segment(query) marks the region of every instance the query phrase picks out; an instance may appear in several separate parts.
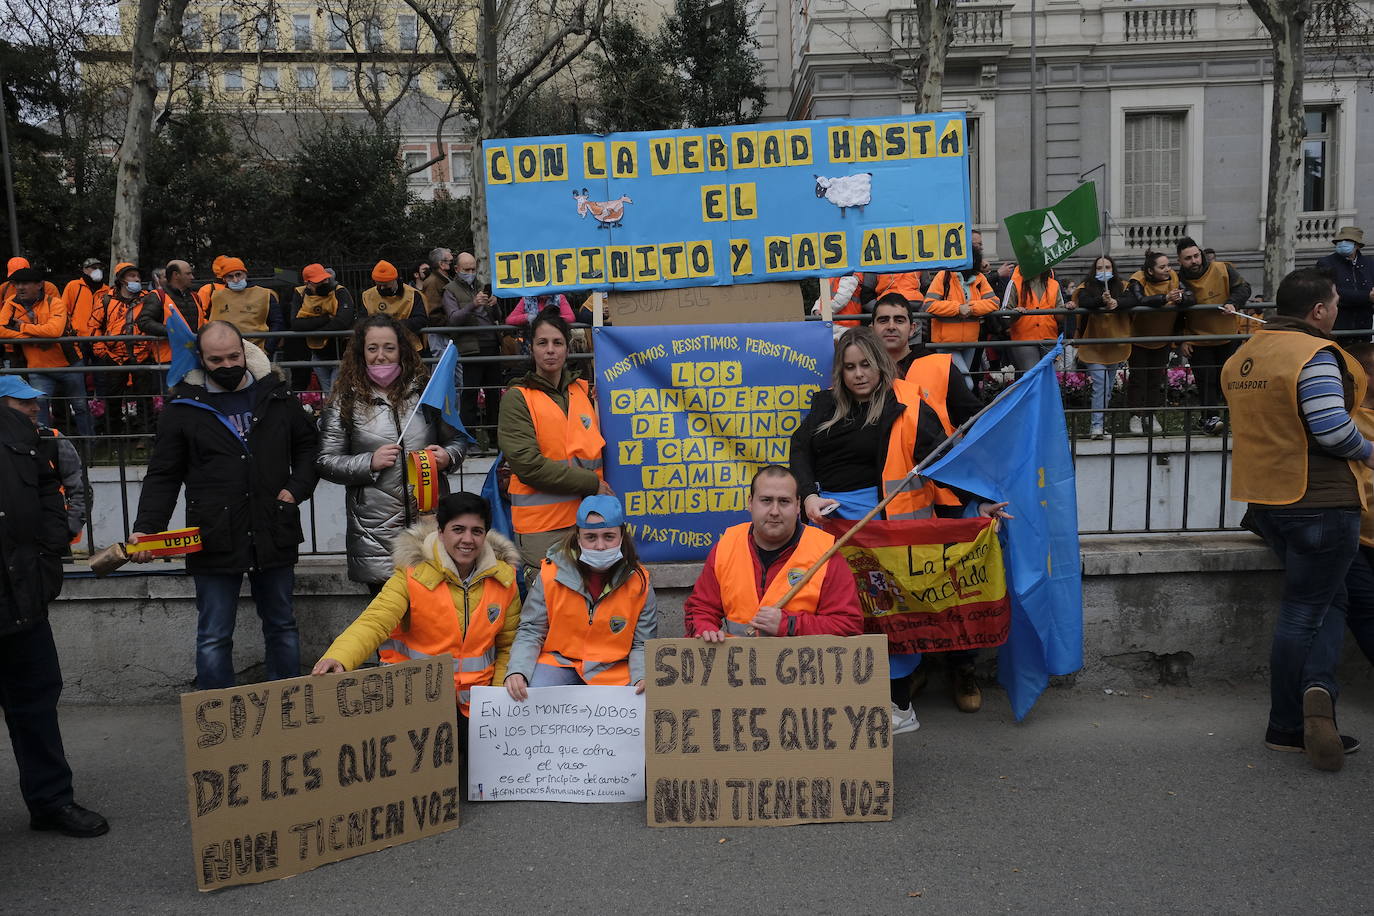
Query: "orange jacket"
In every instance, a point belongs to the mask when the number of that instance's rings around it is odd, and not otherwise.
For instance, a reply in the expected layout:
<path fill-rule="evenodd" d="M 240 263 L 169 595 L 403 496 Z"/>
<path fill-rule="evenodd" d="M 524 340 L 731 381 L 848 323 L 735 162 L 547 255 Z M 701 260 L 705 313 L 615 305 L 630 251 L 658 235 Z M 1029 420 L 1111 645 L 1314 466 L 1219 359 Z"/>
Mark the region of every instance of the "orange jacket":
<path fill-rule="evenodd" d="M 68 326 L 74 335 L 89 336 L 90 318 L 96 304 L 103 295 L 112 293 L 112 288 L 106 284 L 101 284 L 93 290 L 82 276 L 69 282 L 62 292 L 68 315 Z"/>
<path fill-rule="evenodd" d="M 1016 290 L 1016 306 L 1030 313 L 1063 306 L 1059 282 L 1052 276 L 1047 280 L 1045 289 L 1037 297 L 1017 267 L 1008 285 Z M 1010 333 L 1011 340 L 1055 340 L 1059 335 L 1059 316 L 1028 314 L 1012 322 Z"/>
<path fill-rule="evenodd" d="M 87 336 L 117 336 L 142 334 L 135 323 L 145 303 L 156 309 L 163 308 L 161 299 L 154 291 L 140 293 L 136 300 L 126 301 L 108 292 L 102 296 L 92 311 Z M 106 358 L 116 364 L 143 363 L 170 360 L 170 349 L 165 341 L 155 338 L 148 338 L 148 342 L 97 342 L 92 345 L 92 353 L 99 358 Z"/>
<path fill-rule="evenodd" d="M 39 298 L 30 313 L 12 296 L 0 303 L 0 339 L 25 340 L 37 338 L 55 338 L 63 336 L 67 326 L 67 315 L 65 303 L 59 296 L 51 295 Z M 58 368 L 70 365 L 70 361 L 62 345 L 57 343 L 39 344 L 21 344 L 26 366 L 34 368 Z"/>
<path fill-rule="evenodd" d="M 925 311 L 936 317 L 931 322 L 930 341 L 936 343 L 950 342 L 961 343 L 978 341 L 981 317 L 998 309 L 999 304 L 988 280 L 982 273 L 975 273 L 970 281 L 965 281 L 959 272 L 942 270 L 934 278 L 926 292 Z M 967 300 L 970 306 L 970 317 L 962 318 L 960 308 Z M 968 291 L 966 300 L 965 285 Z"/>
<path fill-rule="evenodd" d="M 586 684 L 608 686 L 627 686 L 631 684 L 630 657 L 639 618 L 644 609 L 648 592 L 648 573 L 641 568 L 635 570 L 614 589 L 598 598 L 590 607 L 584 595 L 558 581 L 559 563 L 546 557 L 541 566 L 540 574 L 547 614 L 548 628 L 539 660 L 541 664 L 575 668 Z"/>
<path fill-rule="evenodd" d="M 875 291 L 876 295 L 875 302 L 890 293 L 896 293 L 905 297 L 909 303 L 917 303 L 925 300 L 921 288 L 922 271 L 880 274 Z"/>
<path fill-rule="evenodd" d="M 722 628 L 728 635 L 737 636 L 751 635 L 749 624 L 761 607 L 776 606 L 800 575 L 812 566 L 834 544 L 834 537 L 812 526 L 803 526 L 801 537 L 788 562 L 786 574 L 779 573 L 766 585 L 761 597 L 756 579 L 750 536 L 750 524 L 746 522 L 730 527 L 722 534 L 714 552 L 714 574 L 719 586 L 723 611 Z M 825 578 L 825 570 L 821 569 L 788 603 L 784 612 L 791 614 L 816 612 Z"/>

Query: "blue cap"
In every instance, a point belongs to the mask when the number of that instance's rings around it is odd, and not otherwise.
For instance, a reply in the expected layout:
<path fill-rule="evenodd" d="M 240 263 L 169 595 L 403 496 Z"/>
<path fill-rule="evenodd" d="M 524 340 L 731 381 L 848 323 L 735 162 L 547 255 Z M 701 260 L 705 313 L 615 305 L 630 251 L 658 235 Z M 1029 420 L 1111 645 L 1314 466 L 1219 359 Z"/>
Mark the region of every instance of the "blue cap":
<path fill-rule="evenodd" d="M 607 529 L 620 527 L 624 521 L 624 513 L 619 499 L 611 495 L 594 495 L 583 498 L 579 506 L 577 516 L 577 527 L 588 529 Z M 588 522 L 588 515 L 597 514 L 603 517 L 603 522 Z"/>
<path fill-rule="evenodd" d="M 21 376 L 15 375 L 0 376 L 0 397 L 9 397 L 24 400 L 36 399 L 43 396 L 43 392 L 27 384 Z"/>

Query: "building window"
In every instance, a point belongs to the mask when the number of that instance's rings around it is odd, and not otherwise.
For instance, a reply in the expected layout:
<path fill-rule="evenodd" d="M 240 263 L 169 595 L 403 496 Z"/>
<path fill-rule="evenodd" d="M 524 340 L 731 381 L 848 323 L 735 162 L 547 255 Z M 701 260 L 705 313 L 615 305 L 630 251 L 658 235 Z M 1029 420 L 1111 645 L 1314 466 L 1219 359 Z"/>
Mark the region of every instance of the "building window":
<path fill-rule="evenodd" d="M 279 89 L 279 70 L 275 67 L 262 67 L 259 72 L 259 84 L 262 89 L 274 91 Z"/>
<path fill-rule="evenodd" d="M 222 50 L 241 50 L 241 37 L 239 31 L 239 21 L 238 14 L 233 12 L 221 12 L 219 16 L 220 45 Z"/>
<path fill-rule="evenodd" d="M 241 68 L 234 67 L 225 69 L 223 76 L 223 88 L 227 91 L 243 91 L 243 74 Z"/>
<path fill-rule="evenodd" d="M 340 67 L 333 67 L 331 70 L 331 88 L 335 91 L 347 91 L 350 87 L 350 75 L 347 69 Z"/>
<path fill-rule="evenodd" d="M 202 68 L 194 71 L 188 80 L 188 85 L 193 88 L 200 90 L 205 90 L 209 88 L 209 81 L 207 71 Z"/>
<path fill-rule="evenodd" d="M 313 90 L 317 88 L 318 83 L 316 70 L 312 67 L 297 67 L 295 72 L 296 76 L 296 83 L 298 88 L 304 90 Z"/>
<path fill-rule="evenodd" d="M 1330 170 L 1334 162 L 1335 112 L 1333 108 L 1317 108 L 1305 110 L 1305 137 L 1303 143 L 1303 212 L 1321 212 L 1335 209 L 1335 193 L 1334 178 Z"/>
<path fill-rule="evenodd" d="M 407 179 L 409 184 L 416 185 L 424 185 L 430 183 L 429 169 L 419 168 L 431 158 L 426 152 L 411 151 L 403 153 L 404 167 L 408 174 Z M 421 169 L 412 173 L 412 169 Z"/>
<path fill-rule="evenodd" d="M 204 30 L 202 16 L 197 12 L 186 12 L 183 18 L 183 43 L 188 50 L 198 50 L 202 47 L 204 38 Z"/>
<path fill-rule="evenodd" d="M 451 181 L 456 184 L 466 184 L 470 181 L 471 155 L 468 150 L 452 150 L 449 155 L 449 161 Z"/>
<path fill-rule="evenodd" d="M 435 38 L 435 50 L 439 52 L 443 52 L 444 42 L 439 39 L 438 35 L 444 36 L 445 41 L 451 42 L 453 16 L 446 14 L 439 14 L 434 17 L 438 33 Z"/>
<path fill-rule="evenodd" d="M 347 50 L 346 36 L 347 32 L 347 23 L 343 15 L 339 13 L 330 13 L 328 21 L 327 42 L 329 50 Z"/>
<path fill-rule="evenodd" d="M 969 180 L 971 199 L 971 216 L 974 226 L 982 222 L 980 192 L 981 188 L 980 177 L 980 146 L 979 141 L 980 129 L 980 119 L 975 117 L 968 117 L 966 121 L 966 147 L 968 155 L 968 163 L 970 175 Z"/>
<path fill-rule="evenodd" d="M 398 35 L 401 50 L 414 51 L 418 49 L 418 20 L 414 14 L 398 15 L 397 26 Z"/>
<path fill-rule="evenodd" d="M 259 50 L 268 51 L 278 50 L 278 39 L 275 20 L 267 16 L 263 16 L 256 19 L 255 28 Z"/>
<path fill-rule="evenodd" d="M 310 14 L 298 14 L 292 14 L 292 21 L 293 43 L 295 50 L 312 50 L 312 23 Z"/>
<path fill-rule="evenodd" d="M 156 72 L 155 79 L 155 85 L 158 90 L 167 90 L 169 86 L 170 82 L 168 70 L 165 66 L 160 66 Z"/>
<path fill-rule="evenodd" d="M 1126 113 L 1124 126 L 1123 173 L 1124 218 L 1178 217 L 1184 215 L 1183 184 L 1183 137 L 1186 114 L 1179 113 Z"/>
<path fill-rule="evenodd" d="M 384 50 L 385 46 L 383 39 L 383 27 L 380 19 L 371 16 L 366 22 L 364 28 L 366 44 L 369 51 L 376 52 Z"/>

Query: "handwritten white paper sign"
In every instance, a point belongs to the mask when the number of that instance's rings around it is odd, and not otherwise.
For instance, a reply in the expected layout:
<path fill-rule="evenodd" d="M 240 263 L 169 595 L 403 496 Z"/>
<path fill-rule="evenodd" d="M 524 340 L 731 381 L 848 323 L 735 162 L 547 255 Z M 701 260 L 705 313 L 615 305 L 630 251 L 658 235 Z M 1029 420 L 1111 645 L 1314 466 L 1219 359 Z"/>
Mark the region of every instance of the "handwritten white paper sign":
<path fill-rule="evenodd" d="M 526 701 L 514 702 L 503 687 L 477 687 L 472 690 L 469 727 L 469 799 L 475 801 L 533 800 L 590 803 L 645 801 L 644 695 L 635 695 L 633 687 L 580 686 L 532 688 Z"/>

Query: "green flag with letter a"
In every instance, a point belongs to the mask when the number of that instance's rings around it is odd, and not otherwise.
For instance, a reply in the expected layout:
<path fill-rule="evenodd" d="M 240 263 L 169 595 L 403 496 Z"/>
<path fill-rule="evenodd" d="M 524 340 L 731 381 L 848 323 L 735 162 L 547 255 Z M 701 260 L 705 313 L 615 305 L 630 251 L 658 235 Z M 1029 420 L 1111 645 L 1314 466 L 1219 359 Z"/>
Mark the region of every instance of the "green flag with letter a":
<path fill-rule="evenodd" d="M 1083 246 L 1100 237 L 1099 215 L 1095 183 L 1089 182 L 1079 186 L 1051 207 L 1021 212 L 1008 216 L 1003 222 L 1023 276 L 1034 276 L 1058 263 Z"/>

